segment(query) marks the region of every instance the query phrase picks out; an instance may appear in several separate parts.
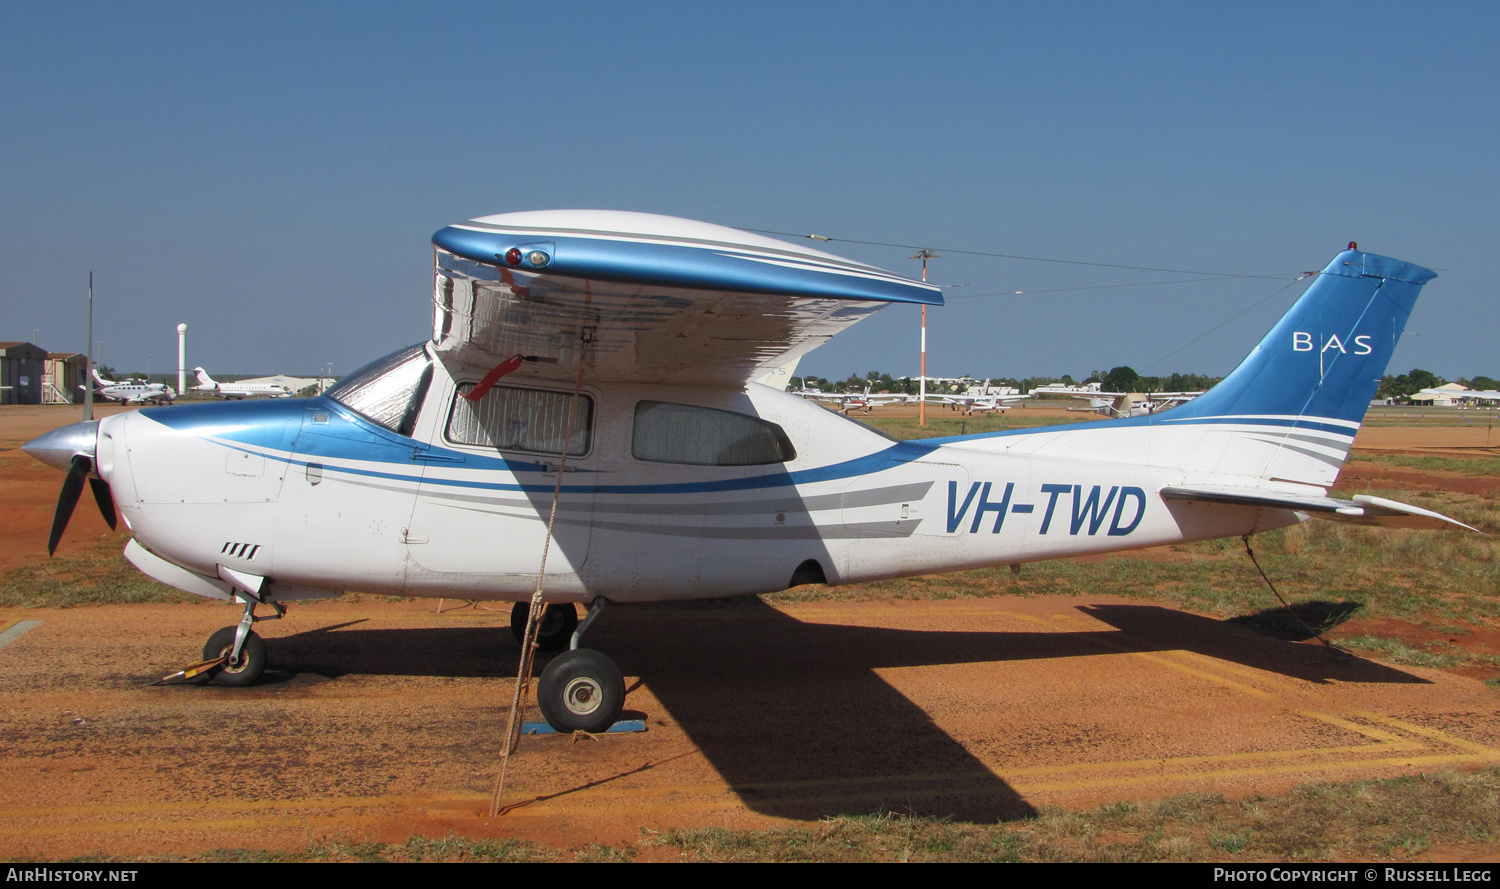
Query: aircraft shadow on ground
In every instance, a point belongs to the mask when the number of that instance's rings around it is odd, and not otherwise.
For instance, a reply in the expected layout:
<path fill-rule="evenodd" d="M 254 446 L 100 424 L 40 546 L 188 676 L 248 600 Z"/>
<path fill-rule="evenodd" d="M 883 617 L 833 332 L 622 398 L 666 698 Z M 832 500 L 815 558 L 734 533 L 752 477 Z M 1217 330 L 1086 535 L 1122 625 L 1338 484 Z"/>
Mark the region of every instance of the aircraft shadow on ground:
<path fill-rule="evenodd" d="M 613 656 L 628 676 L 638 676 L 749 808 L 768 815 L 804 819 L 885 811 L 946 817 L 980 823 L 1035 814 L 1029 803 L 876 672 L 880 669 L 1182 650 L 1310 682 L 1424 683 L 1411 674 L 1319 647 L 1279 640 L 1237 625 L 1150 605 L 1082 605 L 1078 609 L 1113 629 L 1071 632 L 920 631 L 803 623 L 752 598 L 725 604 L 614 606 L 592 630 L 586 643 Z M 516 645 L 507 627 L 371 630 L 343 626 L 270 640 L 272 680 L 293 681 L 308 674 L 332 678 L 347 674 L 501 677 L 513 676 Z"/>

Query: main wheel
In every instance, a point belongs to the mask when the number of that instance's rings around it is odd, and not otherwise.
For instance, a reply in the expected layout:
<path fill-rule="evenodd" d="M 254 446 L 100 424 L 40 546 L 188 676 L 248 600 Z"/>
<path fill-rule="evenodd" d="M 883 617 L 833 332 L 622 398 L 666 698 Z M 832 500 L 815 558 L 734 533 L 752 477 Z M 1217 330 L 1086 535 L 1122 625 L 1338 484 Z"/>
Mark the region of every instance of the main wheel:
<path fill-rule="evenodd" d="M 542 672 L 538 685 L 538 704 L 548 723 L 558 730 L 567 732 L 579 730 L 596 733 L 605 731 L 614 724 L 623 707 L 625 692 L 623 677 L 618 667 L 602 653 L 584 648 L 561 653 Z"/>
<path fill-rule="evenodd" d="M 254 684 L 261 675 L 266 665 L 266 649 L 263 640 L 253 632 L 249 632 L 241 649 L 240 657 L 212 670 L 210 675 L 214 683 L 228 687 L 244 687 Z M 238 626 L 229 626 L 216 631 L 210 638 L 204 648 L 203 656 L 206 661 L 226 654 L 233 648 Z"/>
<path fill-rule="evenodd" d="M 544 651 L 559 651 L 569 646 L 572 635 L 579 623 L 575 607 L 572 603 L 557 603 L 546 606 L 538 628 L 537 642 L 540 649 Z M 513 607 L 510 617 L 512 633 L 518 642 L 523 641 L 526 623 L 529 615 L 529 602 L 517 602 Z"/>

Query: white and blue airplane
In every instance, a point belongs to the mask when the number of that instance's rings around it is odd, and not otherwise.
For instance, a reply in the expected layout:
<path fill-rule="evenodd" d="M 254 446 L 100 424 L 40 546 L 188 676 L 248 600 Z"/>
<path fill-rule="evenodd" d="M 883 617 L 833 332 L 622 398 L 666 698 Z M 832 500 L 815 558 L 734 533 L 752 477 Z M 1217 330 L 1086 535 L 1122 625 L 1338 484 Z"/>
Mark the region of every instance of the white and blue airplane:
<path fill-rule="evenodd" d="M 355 371 L 320 397 L 153 408 L 63 427 L 23 446 L 36 458 L 68 470 L 48 549 L 54 548 L 87 478 L 108 520 L 117 506 L 134 535 L 124 553 L 142 572 L 186 592 L 237 603 L 241 621 L 212 635 L 203 654 L 217 683 L 250 685 L 267 662 L 255 608 L 353 591 L 514 601 L 513 628 L 524 624 L 538 582 L 546 602 L 540 646 L 558 649 L 537 685 L 542 714 L 558 729 L 604 730 L 620 714 L 625 693 L 621 670 L 603 654 L 578 647 L 581 635 L 606 604 L 751 595 L 808 583 L 841 584 L 1258 533 L 1316 517 L 1374 525 L 1433 528 L 1460 525 L 1434 512 L 1366 495 L 1343 501 L 1328 495 L 1429 269 L 1355 250 L 1342 251 L 1232 374 L 1205 395 L 1164 414 L 919 441 L 897 441 L 783 391 L 753 382 L 889 303 L 941 304 L 937 288 L 827 253 L 716 225 L 645 214 L 607 211 L 538 211 L 484 217 L 442 229 L 434 237 L 433 337 Z M 581 626 L 574 605 L 592 605 Z"/>

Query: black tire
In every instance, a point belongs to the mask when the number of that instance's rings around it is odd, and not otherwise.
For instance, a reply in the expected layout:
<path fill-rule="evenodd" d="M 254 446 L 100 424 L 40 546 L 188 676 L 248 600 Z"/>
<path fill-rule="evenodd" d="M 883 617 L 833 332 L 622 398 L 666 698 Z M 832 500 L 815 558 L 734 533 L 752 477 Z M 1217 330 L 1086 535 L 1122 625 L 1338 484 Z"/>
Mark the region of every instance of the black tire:
<path fill-rule="evenodd" d="M 605 732 L 614 724 L 623 708 L 625 693 L 623 675 L 615 663 L 600 652 L 584 649 L 577 649 L 560 654 L 551 661 L 541 675 L 538 685 L 538 703 L 543 715 L 552 727 L 562 732 L 581 731 L 596 733 Z"/>
<path fill-rule="evenodd" d="M 263 640 L 253 631 L 247 635 L 238 660 L 213 669 L 209 674 L 214 683 L 226 687 L 244 687 L 254 684 L 261 676 L 266 665 L 266 649 Z M 218 657 L 232 649 L 237 632 L 238 626 L 229 626 L 216 631 L 210 638 L 205 646 L 203 656 L 205 660 Z"/>
<path fill-rule="evenodd" d="M 571 638 L 579 622 L 575 606 L 569 602 L 546 605 L 538 630 L 537 641 L 539 649 L 550 652 L 563 650 L 571 645 Z M 518 642 L 523 640 L 529 612 L 529 602 L 516 602 L 512 609 L 510 619 L 512 633 Z"/>

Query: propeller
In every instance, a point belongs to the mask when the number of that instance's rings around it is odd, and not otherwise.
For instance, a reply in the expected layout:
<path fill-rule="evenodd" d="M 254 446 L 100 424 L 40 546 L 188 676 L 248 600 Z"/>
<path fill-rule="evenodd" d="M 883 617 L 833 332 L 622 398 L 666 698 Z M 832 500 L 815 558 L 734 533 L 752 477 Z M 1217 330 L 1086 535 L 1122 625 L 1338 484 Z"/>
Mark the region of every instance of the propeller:
<path fill-rule="evenodd" d="M 106 522 L 112 530 L 117 527 L 115 505 L 107 483 L 98 478 L 88 477 L 93 463 L 87 455 L 75 454 L 72 458 L 61 490 L 48 541 L 49 556 L 53 555 L 80 497 L 85 478 L 89 481 L 94 498 Z"/>

